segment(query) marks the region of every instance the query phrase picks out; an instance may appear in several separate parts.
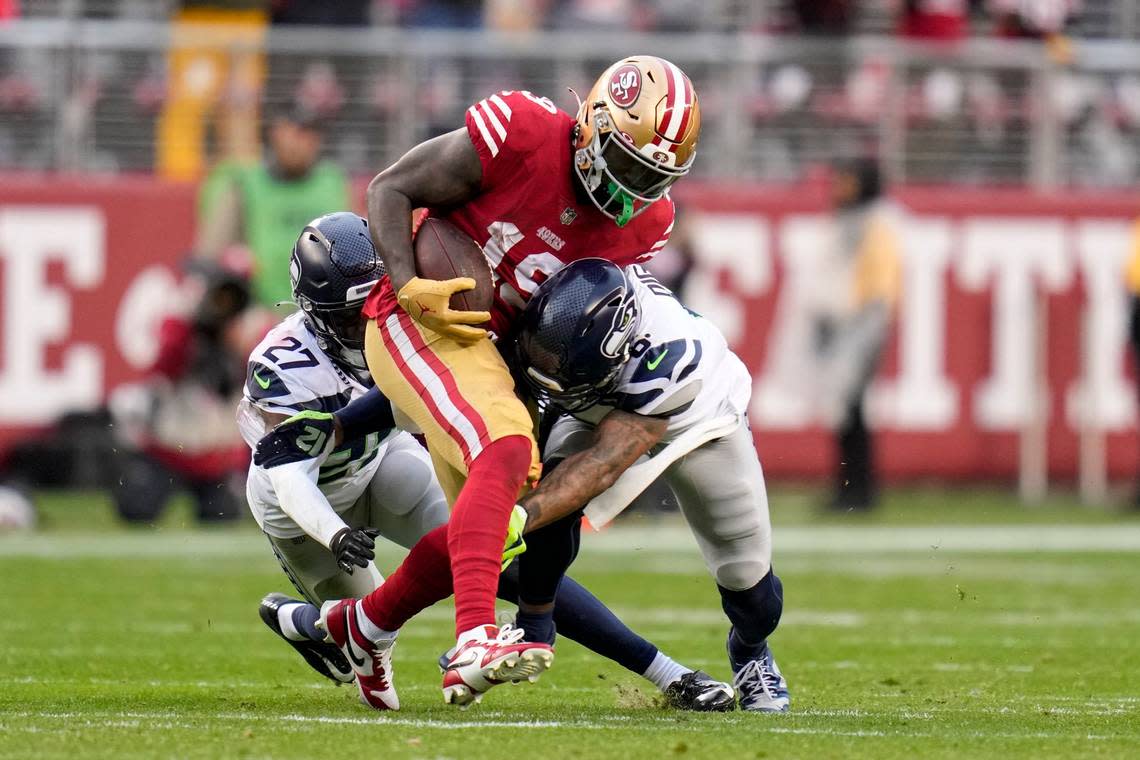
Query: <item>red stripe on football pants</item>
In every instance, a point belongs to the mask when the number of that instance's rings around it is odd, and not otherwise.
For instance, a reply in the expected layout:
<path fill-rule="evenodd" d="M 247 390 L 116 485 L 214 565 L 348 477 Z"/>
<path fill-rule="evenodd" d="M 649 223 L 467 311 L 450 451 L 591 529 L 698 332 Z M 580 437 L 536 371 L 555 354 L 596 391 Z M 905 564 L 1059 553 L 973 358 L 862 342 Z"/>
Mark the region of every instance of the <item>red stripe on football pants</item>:
<path fill-rule="evenodd" d="M 485 447 L 490 438 L 486 424 L 479 412 L 466 399 L 459 390 L 452 372 L 427 345 L 409 314 L 401 310 L 398 317 L 418 354 L 442 382 L 448 397 L 458 410 L 474 428 L 480 444 Z M 479 451 L 468 452 L 468 460 L 478 455 Z"/>
<path fill-rule="evenodd" d="M 396 338 L 391 332 L 386 323 L 378 320 L 377 325 L 384 346 L 404 378 L 412 387 L 436 422 L 459 447 L 465 461 L 469 464 L 472 454 L 463 437 L 439 407 L 430 393 L 404 359 L 396 343 Z M 400 308 L 397 317 L 408 338 L 413 350 L 428 364 L 432 371 L 437 372 L 426 360 L 426 355 L 434 356 L 426 347 L 421 340 L 418 346 L 413 336 L 419 337 L 419 333 L 415 326 L 403 321 L 412 319 Z M 450 387 L 455 388 L 453 381 Z"/>

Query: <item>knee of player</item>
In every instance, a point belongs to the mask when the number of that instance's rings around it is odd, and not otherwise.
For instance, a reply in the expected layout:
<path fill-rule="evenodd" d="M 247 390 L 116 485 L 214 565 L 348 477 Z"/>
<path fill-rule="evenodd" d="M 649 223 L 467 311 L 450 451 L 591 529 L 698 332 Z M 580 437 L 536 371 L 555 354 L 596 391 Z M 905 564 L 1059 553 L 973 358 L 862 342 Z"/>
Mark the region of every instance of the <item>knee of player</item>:
<path fill-rule="evenodd" d="M 718 586 L 731 591 L 743 591 L 754 587 L 770 572 L 770 562 L 760 558 L 726 561 L 717 565 L 715 569 L 715 576 Z"/>
<path fill-rule="evenodd" d="M 381 464 L 374 483 L 381 488 L 379 495 L 388 511 L 397 515 L 409 514 L 414 511 L 427 509 L 436 502 L 440 502 L 446 510 L 446 501 L 429 462 L 414 454 L 403 450 L 396 450 L 386 454 Z"/>
<path fill-rule="evenodd" d="M 519 434 L 515 434 L 496 439 L 483 449 L 471 463 L 471 471 L 488 467 L 518 475 L 520 480 L 526 476 L 535 460 L 536 445 L 533 437 Z"/>

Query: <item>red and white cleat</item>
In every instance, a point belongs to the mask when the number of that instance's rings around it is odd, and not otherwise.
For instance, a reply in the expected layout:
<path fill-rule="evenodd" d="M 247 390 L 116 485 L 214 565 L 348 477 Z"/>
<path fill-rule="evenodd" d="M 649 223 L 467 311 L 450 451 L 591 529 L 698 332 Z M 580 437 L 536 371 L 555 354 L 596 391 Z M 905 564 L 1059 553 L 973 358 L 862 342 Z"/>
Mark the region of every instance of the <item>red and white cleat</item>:
<path fill-rule="evenodd" d="M 378 710 L 399 710 L 399 699 L 393 683 L 392 654 L 396 641 L 395 637 L 372 642 L 361 632 L 357 620 L 357 599 L 351 599 L 325 602 L 322 606 L 318 626 L 324 630 L 349 661 L 355 675 L 361 701 L 366 705 Z"/>
<path fill-rule="evenodd" d="M 465 634 L 448 657 L 443 676 L 442 688 L 445 702 L 465 707 L 480 701 L 485 692 L 494 686 L 504 683 L 534 682 L 553 663 L 554 655 L 551 645 L 523 641 L 524 631 L 509 625 L 501 627 L 486 625 Z"/>

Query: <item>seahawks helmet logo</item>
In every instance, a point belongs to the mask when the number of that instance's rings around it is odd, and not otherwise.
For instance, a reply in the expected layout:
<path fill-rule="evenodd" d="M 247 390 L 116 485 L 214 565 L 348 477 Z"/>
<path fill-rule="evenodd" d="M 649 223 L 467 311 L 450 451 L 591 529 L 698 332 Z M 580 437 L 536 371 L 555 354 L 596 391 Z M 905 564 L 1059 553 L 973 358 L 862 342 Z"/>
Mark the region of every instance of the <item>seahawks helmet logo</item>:
<path fill-rule="evenodd" d="M 628 346 L 637 323 L 637 303 L 632 294 L 627 292 L 623 305 L 615 314 L 610 331 L 601 347 L 602 354 L 608 358 L 625 360 L 628 356 Z"/>

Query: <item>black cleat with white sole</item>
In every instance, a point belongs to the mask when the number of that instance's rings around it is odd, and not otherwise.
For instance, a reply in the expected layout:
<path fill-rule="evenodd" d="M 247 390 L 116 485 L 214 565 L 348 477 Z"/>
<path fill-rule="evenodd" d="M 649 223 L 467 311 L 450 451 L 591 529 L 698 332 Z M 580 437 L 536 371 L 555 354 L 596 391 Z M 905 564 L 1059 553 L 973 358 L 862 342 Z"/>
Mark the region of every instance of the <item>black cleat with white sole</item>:
<path fill-rule="evenodd" d="M 702 671 L 694 671 L 685 674 L 670 684 L 663 692 L 668 704 L 677 709 L 706 712 L 727 712 L 735 709 L 736 697 L 731 685 L 716 680 Z"/>
<path fill-rule="evenodd" d="M 301 600 L 294 599 L 280 593 L 270 593 L 261 600 L 259 607 L 259 614 L 264 623 L 278 636 L 296 650 L 305 660 L 312 669 L 338 685 L 352 683 L 354 679 L 354 672 L 346 659 L 337 646 L 333 643 L 315 642 L 310 640 L 294 641 L 287 638 L 281 629 L 278 619 L 278 611 L 281 606 L 291 603 L 305 603 Z"/>

